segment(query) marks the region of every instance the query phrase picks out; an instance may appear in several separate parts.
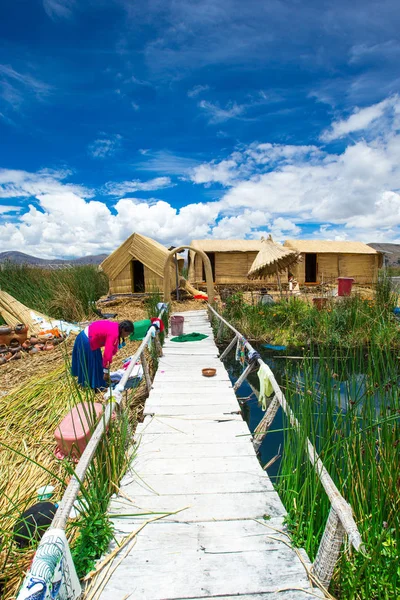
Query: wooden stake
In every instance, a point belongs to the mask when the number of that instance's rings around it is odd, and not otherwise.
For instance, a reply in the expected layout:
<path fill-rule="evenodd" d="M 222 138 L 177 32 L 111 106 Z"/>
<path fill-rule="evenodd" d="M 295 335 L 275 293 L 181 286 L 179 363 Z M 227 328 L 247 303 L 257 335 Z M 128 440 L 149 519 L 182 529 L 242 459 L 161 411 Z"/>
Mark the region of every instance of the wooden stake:
<path fill-rule="evenodd" d="M 224 359 L 234 347 L 236 344 L 237 340 L 236 335 L 231 341 L 220 357 L 221 362 L 223 359 L 224 361 Z"/>
<path fill-rule="evenodd" d="M 146 359 L 144 351 L 141 354 L 141 360 L 144 373 L 148 392 L 150 392 L 152 386 L 147 359 Z"/>

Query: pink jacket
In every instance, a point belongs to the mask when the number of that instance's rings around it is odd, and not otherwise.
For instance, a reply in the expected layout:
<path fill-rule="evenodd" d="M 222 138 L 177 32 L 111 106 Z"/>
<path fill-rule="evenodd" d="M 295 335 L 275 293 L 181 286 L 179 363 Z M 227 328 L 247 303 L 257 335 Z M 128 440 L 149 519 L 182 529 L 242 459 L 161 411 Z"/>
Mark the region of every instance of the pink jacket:
<path fill-rule="evenodd" d="M 114 355 L 118 352 L 119 336 L 119 323 L 105 320 L 92 322 L 89 326 L 89 341 L 91 349 L 94 350 L 104 347 L 103 360 L 103 367 L 108 368 L 112 361 Z"/>

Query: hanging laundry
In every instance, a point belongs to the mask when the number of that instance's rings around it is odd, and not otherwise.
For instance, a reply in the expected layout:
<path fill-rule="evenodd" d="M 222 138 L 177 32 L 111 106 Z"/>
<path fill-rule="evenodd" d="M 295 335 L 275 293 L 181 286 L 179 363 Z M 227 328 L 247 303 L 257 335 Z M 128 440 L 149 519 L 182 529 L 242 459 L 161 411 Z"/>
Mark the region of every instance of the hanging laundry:
<path fill-rule="evenodd" d="M 236 355 L 235 357 L 236 361 L 240 362 L 243 367 L 245 366 L 246 360 L 246 339 L 242 336 L 238 337 L 238 338 L 236 350 Z"/>
<path fill-rule="evenodd" d="M 269 376 L 268 368 L 265 364 L 261 364 L 258 371 L 258 376 L 260 385 L 260 389 L 258 402 L 261 407 L 263 411 L 266 411 L 266 399 L 274 393 L 274 390 L 271 382 Z"/>

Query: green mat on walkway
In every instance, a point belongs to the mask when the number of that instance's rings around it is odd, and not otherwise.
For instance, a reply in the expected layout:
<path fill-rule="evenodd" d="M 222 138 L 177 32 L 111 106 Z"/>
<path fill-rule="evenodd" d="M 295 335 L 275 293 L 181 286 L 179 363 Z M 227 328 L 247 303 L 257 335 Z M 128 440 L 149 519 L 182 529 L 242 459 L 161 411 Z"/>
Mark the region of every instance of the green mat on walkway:
<path fill-rule="evenodd" d="M 189 334 L 185 334 L 172 338 L 171 339 L 172 342 L 190 342 L 199 341 L 203 339 L 208 337 L 208 335 L 203 334 L 194 332 Z"/>

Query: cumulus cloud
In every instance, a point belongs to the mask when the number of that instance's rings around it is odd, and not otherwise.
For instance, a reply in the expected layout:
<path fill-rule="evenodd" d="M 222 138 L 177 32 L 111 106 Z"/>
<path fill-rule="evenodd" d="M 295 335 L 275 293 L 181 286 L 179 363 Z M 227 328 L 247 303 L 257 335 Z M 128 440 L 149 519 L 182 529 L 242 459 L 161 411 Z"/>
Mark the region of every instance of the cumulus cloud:
<path fill-rule="evenodd" d="M 196 238 L 257 238 L 271 232 L 275 239 L 282 241 L 290 237 L 312 236 L 316 238 L 400 242 L 400 121 L 400 100 L 390 97 L 390 102 L 365 116 L 366 129 L 359 130 L 359 138 L 353 120 L 353 140 L 339 153 L 333 153 L 313 145 L 255 143 L 240 146 L 232 153 L 220 159 L 201 164 L 180 163 L 180 158 L 167 154 L 154 156 L 149 152 L 143 156 L 144 164 L 161 165 L 160 173 L 166 173 L 168 166 L 180 173 L 195 186 L 223 186 L 224 190 L 218 201 L 188 204 L 179 209 L 159 198 L 142 199 L 123 196 L 137 192 L 161 190 L 173 184 L 168 174 L 145 181 L 135 180 L 106 184 L 99 192 L 109 194 L 111 202 L 99 202 L 94 197 L 94 191 L 70 182 L 72 172 L 44 170 L 35 173 L 0 169 L 0 197 L 4 199 L 4 213 L 12 207 L 14 199 L 28 199 L 28 207 L 16 218 L 0 225 L 0 238 L 4 249 L 18 249 L 48 257 L 81 255 L 113 250 L 134 231 L 150 236 L 167 245 L 187 243 Z"/>

